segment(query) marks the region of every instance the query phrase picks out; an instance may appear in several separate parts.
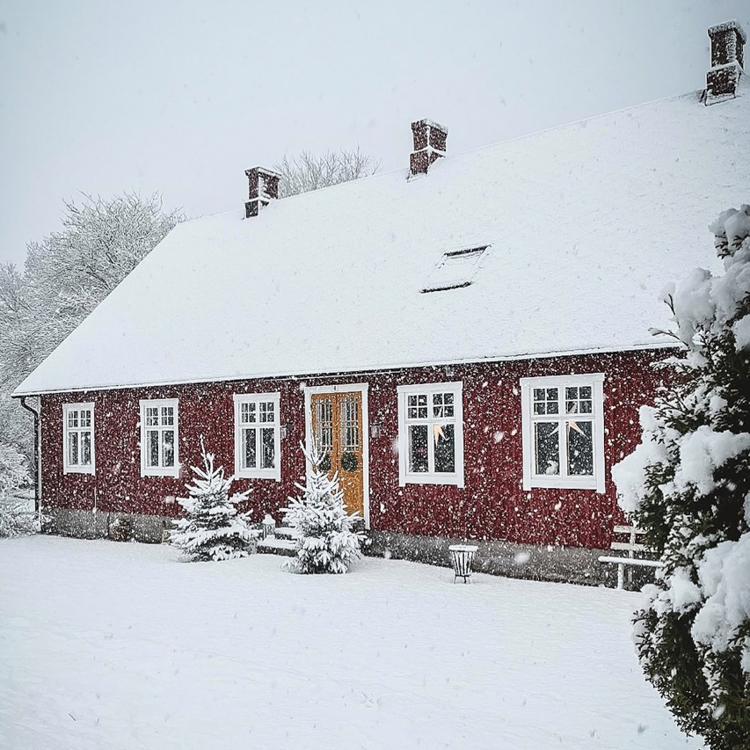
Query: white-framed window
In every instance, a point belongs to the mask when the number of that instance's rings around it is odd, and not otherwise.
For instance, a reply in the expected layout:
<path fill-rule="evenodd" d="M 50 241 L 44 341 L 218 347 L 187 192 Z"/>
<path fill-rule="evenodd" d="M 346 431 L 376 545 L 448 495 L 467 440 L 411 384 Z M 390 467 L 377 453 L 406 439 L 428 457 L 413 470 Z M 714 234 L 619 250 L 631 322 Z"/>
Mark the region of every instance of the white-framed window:
<path fill-rule="evenodd" d="M 140 401 L 141 443 L 141 476 L 178 476 L 180 468 L 178 454 L 178 399 L 151 399 Z"/>
<path fill-rule="evenodd" d="M 596 374 L 527 378 L 521 378 L 523 448 L 523 486 L 526 491 L 534 488 L 593 489 L 602 494 L 605 490 L 603 387 L 604 374 Z"/>
<path fill-rule="evenodd" d="M 235 476 L 251 478 L 266 478 L 281 481 L 280 452 L 280 393 L 236 394 L 234 398 L 235 422 Z"/>
<path fill-rule="evenodd" d="M 63 405 L 63 473 L 82 473 L 95 474 L 94 421 L 94 403 L 72 403 Z"/>
<path fill-rule="evenodd" d="M 451 382 L 402 386 L 398 387 L 399 455 L 399 478 L 401 486 L 408 483 L 427 484 L 448 484 L 464 487 L 463 424 L 462 382 Z"/>

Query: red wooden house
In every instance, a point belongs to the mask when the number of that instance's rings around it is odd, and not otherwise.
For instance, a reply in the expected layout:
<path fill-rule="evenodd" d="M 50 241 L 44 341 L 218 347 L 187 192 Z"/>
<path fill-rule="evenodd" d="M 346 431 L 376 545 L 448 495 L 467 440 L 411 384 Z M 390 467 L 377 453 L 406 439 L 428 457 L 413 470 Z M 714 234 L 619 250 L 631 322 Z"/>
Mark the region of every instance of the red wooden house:
<path fill-rule="evenodd" d="M 251 493 L 247 506 L 256 521 L 281 509 L 306 470 L 298 444 L 315 440 L 342 478 L 348 506 L 362 513 L 376 550 L 439 561 L 449 540 L 480 540 L 479 564 L 490 570 L 515 573 L 518 560 L 526 561 L 525 574 L 576 579 L 600 577 L 595 550 L 608 549 L 619 514 L 609 468 L 639 442 L 638 406 L 653 399 L 661 374 L 650 365 L 664 356 L 668 340 L 650 335 L 650 327 L 669 325 L 658 294 L 667 283 L 710 261 L 707 225 L 721 210 L 747 201 L 750 171 L 750 96 L 741 75 L 744 33 L 734 22 L 711 29 L 712 63 L 707 90 L 659 101 L 446 158 L 447 129 L 426 119 L 412 124 L 414 146 L 409 168 L 277 201 L 278 175 L 260 168 L 248 169 L 249 198 L 242 210 L 180 224 L 17 390 L 15 396 L 40 396 L 41 500 L 58 533 L 105 537 L 115 519 L 131 515 L 138 539 L 160 540 L 204 442 Z"/>

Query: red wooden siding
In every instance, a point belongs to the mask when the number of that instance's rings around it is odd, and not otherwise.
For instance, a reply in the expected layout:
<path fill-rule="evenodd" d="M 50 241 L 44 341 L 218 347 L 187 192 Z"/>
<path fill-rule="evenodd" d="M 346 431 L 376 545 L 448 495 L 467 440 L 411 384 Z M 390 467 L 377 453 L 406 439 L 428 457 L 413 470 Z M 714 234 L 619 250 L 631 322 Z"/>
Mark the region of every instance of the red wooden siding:
<path fill-rule="evenodd" d="M 235 488 L 253 490 L 247 505 L 256 521 L 269 511 L 280 519 L 279 510 L 305 472 L 299 445 L 305 435 L 304 386 L 359 382 L 369 383 L 369 422 L 382 424 L 379 436 L 370 437 L 370 526 L 374 529 L 414 534 L 483 539 L 503 539 L 520 543 L 608 548 L 613 525 L 620 518 L 610 474 L 611 465 L 633 449 L 639 440 L 638 405 L 652 402 L 662 375 L 649 365 L 665 355 L 660 351 L 563 357 L 499 363 L 405 369 L 392 372 L 324 377 L 230 382 L 50 395 L 42 398 L 42 499 L 47 506 L 176 516 L 181 511 L 174 498 L 183 494 L 190 467 L 200 460 L 200 436 L 230 474 L 234 466 L 234 393 L 281 392 L 281 423 L 289 425 L 287 437 L 281 441 L 281 482 L 265 479 L 236 480 Z M 604 372 L 606 494 L 585 490 L 522 489 L 522 451 L 520 377 Z M 397 386 L 403 384 L 463 380 L 465 487 L 422 485 L 399 486 L 396 445 L 398 436 Z M 181 478 L 140 476 L 140 398 L 179 398 L 179 459 L 183 466 Z M 62 403 L 92 400 L 95 404 L 96 475 L 62 474 Z"/>

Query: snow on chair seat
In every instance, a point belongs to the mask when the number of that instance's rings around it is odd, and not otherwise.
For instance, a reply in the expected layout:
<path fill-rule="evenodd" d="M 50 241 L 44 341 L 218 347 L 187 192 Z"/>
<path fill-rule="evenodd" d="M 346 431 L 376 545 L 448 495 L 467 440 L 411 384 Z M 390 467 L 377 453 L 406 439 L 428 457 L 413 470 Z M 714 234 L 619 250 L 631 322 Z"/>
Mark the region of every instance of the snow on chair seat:
<path fill-rule="evenodd" d="M 624 589 L 624 574 L 625 566 L 633 566 L 659 568 L 662 564 L 658 561 L 635 557 L 634 553 L 648 551 L 648 547 L 636 540 L 646 532 L 631 525 L 618 525 L 614 527 L 614 534 L 628 535 L 628 541 L 613 541 L 609 547 L 613 550 L 620 550 L 628 552 L 627 556 L 599 556 L 598 561 L 605 564 L 616 564 L 618 568 L 617 589 Z"/>

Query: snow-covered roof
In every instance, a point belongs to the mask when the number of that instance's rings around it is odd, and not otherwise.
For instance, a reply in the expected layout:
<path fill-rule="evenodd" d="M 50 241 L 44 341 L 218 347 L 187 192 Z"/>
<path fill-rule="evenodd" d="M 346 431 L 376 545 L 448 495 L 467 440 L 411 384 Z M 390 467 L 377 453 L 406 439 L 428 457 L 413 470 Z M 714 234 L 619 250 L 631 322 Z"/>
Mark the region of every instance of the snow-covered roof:
<path fill-rule="evenodd" d="M 712 107 L 702 106 L 697 93 L 649 103 L 439 160 L 422 176 L 408 180 L 405 169 L 277 201 L 247 221 L 239 194 L 235 211 L 178 225 L 96 310 L 17 388 L 16 395 L 93 388 L 338 372 L 591 351 L 625 350 L 657 344 L 648 328 L 667 325 L 667 309 L 659 300 L 660 290 L 695 267 L 712 264 L 712 237 L 706 227 L 722 210 L 748 202 L 750 166 L 750 87 L 742 83 L 737 98 Z M 422 293 L 445 253 L 489 245 L 467 287 Z"/>

